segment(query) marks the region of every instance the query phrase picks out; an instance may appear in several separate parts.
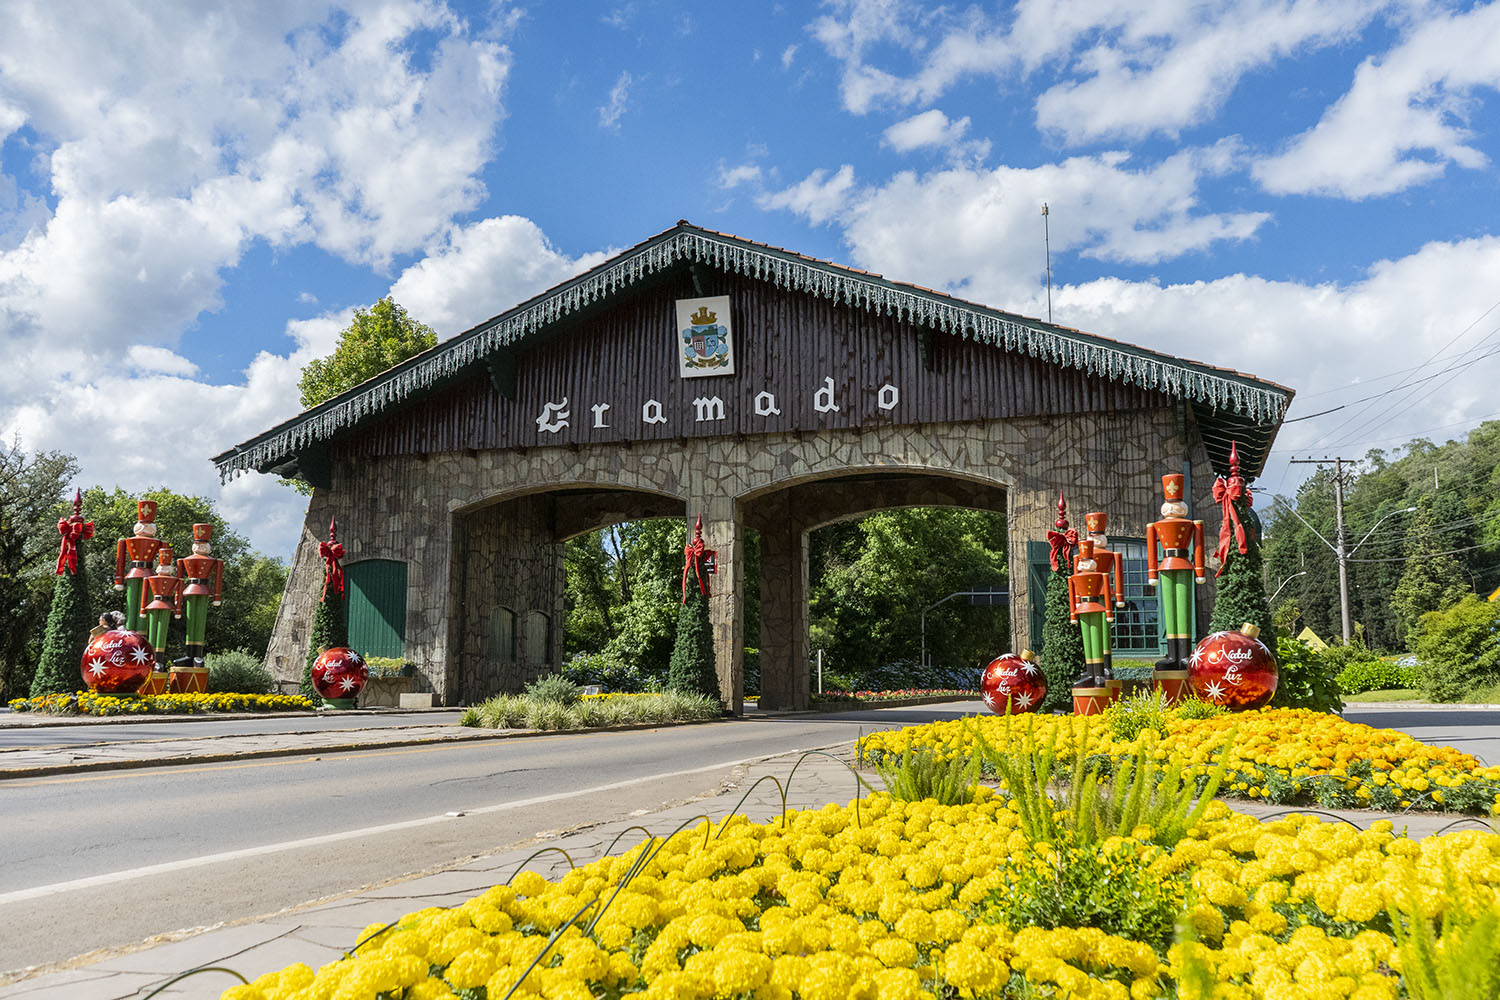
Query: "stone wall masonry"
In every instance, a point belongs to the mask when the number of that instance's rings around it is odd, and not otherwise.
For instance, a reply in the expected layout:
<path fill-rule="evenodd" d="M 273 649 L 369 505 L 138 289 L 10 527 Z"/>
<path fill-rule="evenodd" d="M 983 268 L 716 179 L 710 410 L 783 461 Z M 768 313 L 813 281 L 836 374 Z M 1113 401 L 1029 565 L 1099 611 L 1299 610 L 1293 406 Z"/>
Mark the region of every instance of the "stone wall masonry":
<path fill-rule="evenodd" d="M 597 489 L 612 494 L 610 506 L 624 510 L 618 491 L 647 493 L 640 509 L 659 512 L 679 501 L 688 519 L 702 513 L 707 543 L 720 553 L 712 603 L 724 703 L 738 712 L 742 690 L 742 528 L 777 491 L 864 474 L 950 476 L 1004 492 L 1009 524 L 1012 633 L 1018 646 L 1027 638 L 1026 541 L 1043 540 L 1054 519 L 1058 488 L 1065 489 L 1075 524 L 1091 509 L 1108 510 L 1113 534 L 1140 537 L 1160 506 L 1160 475 L 1189 469 L 1196 514 L 1218 530 L 1209 495 L 1213 478 L 1196 430 L 1178 406 L 1156 409 L 976 422 L 835 429 L 818 432 L 434 454 L 424 457 L 335 459 L 333 489 L 314 493 L 269 654 L 278 676 L 298 675 L 322 568 L 315 547 L 326 534 L 329 513 L 337 514 L 349 559 L 384 558 L 408 560 L 407 654 L 444 704 L 477 697 L 480 674 L 462 661 L 476 639 L 462 611 L 497 599 L 474 593 L 497 574 L 519 573 L 553 580 L 556 642 L 561 638 L 561 571 L 542 554 L 569 531 L 555 522 L 548 537 L 534 519 L 518 544 L 532 551 L 503 566 L 485 534 L 486 509 L 499 501 L 559 490 Z M 762 612 L 763 633 L 805 629 L 805 600 L 800 622 L 776 622 Z M 817 491 L 803 490 L 811 523 L 819 523 Z M 787 537 L 776 546 L 805 550 L 805 544 Z M 792 553 L 773 555 L 790 574 Z M 797 656 L 798 643 L 786 637 L 787 654 Z M 487 568 L 468 572 L 465 559 Z M 796 687 L 796 674 L 779 683 Z"/>

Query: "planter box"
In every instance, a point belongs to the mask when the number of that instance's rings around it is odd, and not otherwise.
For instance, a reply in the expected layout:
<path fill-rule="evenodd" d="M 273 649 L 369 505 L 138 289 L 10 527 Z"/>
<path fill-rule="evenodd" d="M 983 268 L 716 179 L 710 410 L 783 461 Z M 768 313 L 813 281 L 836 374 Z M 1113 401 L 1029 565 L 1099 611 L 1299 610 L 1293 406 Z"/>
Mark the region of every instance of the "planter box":
<path fill-rule="evenodd" d="M 412 677 L 369 677 L 358 697 L 358 704 L 361 708 L 384 707 L 394 708 L 399 706 L 402 697 L 410 691 L 412 684 Z"/>
<path fill-rule="evenodd" d="M 398 707 L 404 709 L 415 709 L 436 707 L 436 694 L 432 692 L 412 693 L 408 692 L 400 694 Z"/>

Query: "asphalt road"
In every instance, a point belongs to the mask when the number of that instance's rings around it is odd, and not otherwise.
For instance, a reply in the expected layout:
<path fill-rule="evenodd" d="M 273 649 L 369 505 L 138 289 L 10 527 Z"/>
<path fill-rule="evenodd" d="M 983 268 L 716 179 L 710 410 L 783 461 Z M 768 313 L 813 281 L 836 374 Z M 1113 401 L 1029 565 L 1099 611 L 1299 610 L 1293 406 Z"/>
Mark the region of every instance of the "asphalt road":
<path fill-rule="evenodd" d="M 7 781 L 0 785 L 0 926 L 5 928 L 0 971 L 58 961 L 96 949 L 125 945 L 163 932 L 257 915 L 525 842 L 541 833 L 565 830 L 680 802 L 717 789 L 742 760 L 849 742 L 858 732 L 972 713 L 974 701 L 941 706 L 831 715 L 773 717 L 631 732 L 570 734 L 168 768 L 150 768 Z"/>
<path fill-rule="evenodd" d="M 463 709 L 446 711 L 396 712 L 351 715 L 337 712 L 317 715 L 185 719 L 120 722 L 73 722 L 51 725 L 18 724 L 26 717 L 0 711 L 0 748 L 60 746 L 227 735 L 262 734 L 446 724 L 457 720 Z"/>

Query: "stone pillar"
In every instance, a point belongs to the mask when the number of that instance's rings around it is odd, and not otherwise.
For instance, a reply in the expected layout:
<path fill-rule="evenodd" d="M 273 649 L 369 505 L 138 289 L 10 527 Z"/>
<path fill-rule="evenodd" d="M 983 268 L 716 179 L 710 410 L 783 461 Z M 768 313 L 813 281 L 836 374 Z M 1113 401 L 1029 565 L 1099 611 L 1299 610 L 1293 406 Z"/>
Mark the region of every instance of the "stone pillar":
<path fill-rule="evenodd" d="M 760 580 L 761 610 L 760 663 L 761 675 L 761 695 L 759 704 L 762 709 L 807 709 L 809 702 L 808 654 L 808 535 L 790 509 L 789 496 L 785 491 L 770 501 L 776 506 L 762 519 Z"/>
<path fill-rule="evenodd" d="M 705 546 L 717 551 L 717 573 L 711 580 L 710 614 L 714 632 L 716 669 L 718 676 L 721 700 L 736 715 L 743 714 L 743 676 L 743 561 L 742 526 L 739 509 L 732 496 L 705 496 L 701 490 L 694 489 L 688 504 L 685 540 L 690 538 L 697 516 L 702 515 Z"/>

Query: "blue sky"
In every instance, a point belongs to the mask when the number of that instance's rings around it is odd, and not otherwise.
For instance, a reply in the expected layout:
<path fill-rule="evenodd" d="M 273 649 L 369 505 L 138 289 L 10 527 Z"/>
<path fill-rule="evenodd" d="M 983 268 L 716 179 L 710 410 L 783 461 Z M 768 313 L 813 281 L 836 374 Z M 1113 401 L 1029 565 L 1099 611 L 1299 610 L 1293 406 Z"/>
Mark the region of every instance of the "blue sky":
<path fill-rule="evenodd" d="M 1038 317 L 1046 314 L 1040 204 L 1050 204 L 1054 319 L 1066 325 L 1268 377 L 1300 390 L 1292 418 L 1343 405 L 1336 413 L 1286 425 L 1261 486 L 1289 491 L 1306 471 L 1284 460 L 1310 452 L 1356 456 L 1422 435 L 1443 441 L 1500 412 L 1491 390 L 1500 340 L 1500 237 L 1495 158 L 1500 122 L 1500 4 L 1265 0 L 924 5 L 897 0 L 813 4 L 549 3 L 68 3 L 16 0 L 0 43 L 0 329 L 10 361 L 0 372 L 0 433 L 79 456 L 82 482 L 209 494 L 263 552 L 289 557 L 305 501 L 263 476 L 219 486 L 207 457 L 295 413 L 300 366 L 329 350 L 352 310 L 389 293 L 447 337 L 683 219 Z"/>

